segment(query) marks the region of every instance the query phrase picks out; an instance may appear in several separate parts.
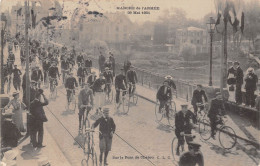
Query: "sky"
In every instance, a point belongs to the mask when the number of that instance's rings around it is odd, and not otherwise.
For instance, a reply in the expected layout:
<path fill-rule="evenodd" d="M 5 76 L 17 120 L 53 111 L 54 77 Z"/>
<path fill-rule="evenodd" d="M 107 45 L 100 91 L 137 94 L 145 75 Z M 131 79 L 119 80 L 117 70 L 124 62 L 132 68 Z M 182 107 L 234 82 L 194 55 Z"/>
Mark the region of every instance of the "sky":
<path fill-rule="evenodd" d="M 146 7 L 159 7 L 161 10 L 150 10 L 150 14 L 142 14 L 140 9 L 140 14 L 128 14 L 129 18 L 134 22 L 138 22 L 138 23 L 146 21 L 157 21 L 158 17 L 162 15 L 165 9 L 174 8 L 181 8 L 186 11 L 188 18 L 197 19 L 202 19 L 206 14 L 211 13 L 216 13 L 215 7 L 214 0 L 80 0 L 83 1 L 89 1 L 90 6 L 88 7 L 94 9 L 104 13 L 107 12 L 114 12 L 119 11 L 127 13 L 129 11 L 135 12 L 132 10 L 117 10 L 116 7 L 141 7 L 139 8 Z M 23 0 L 2 0 L 1 7 L 3 9 L 11 9 L 11 6 L 19 1 L 24 2 Z M 65 8 L 73 10 L 78 7 L 78 0 L 65 0 Z M 58 0 L 62 3 L 64 0 Z M 240 1 L 238 0 L 232 0 L 235 1 Z M 249 0 L 243 0 L 246 1 L 251 1 Z"/>

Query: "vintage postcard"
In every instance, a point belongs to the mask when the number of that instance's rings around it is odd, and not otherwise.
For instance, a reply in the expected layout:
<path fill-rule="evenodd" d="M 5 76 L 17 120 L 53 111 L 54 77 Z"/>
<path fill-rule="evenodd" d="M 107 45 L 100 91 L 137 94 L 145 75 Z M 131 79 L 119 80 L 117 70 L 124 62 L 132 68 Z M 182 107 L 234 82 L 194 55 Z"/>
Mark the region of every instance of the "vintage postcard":
<path fill-rule="evenodd" d="M 0 95 L 1 113 L 1 153 L 0 166 L 206 166 L 258 166 L 260 159 L 259 119 L 260 103 L 260 0 L 255 0 L 0 0 L 1 29 L 1 70 L 1 91 Z"/>

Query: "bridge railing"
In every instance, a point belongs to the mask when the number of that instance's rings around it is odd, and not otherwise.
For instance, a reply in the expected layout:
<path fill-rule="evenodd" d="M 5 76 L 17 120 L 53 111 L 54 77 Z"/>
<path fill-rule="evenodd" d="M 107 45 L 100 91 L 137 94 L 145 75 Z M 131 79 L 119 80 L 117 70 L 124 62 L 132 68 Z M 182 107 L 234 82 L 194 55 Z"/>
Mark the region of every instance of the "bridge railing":
<path fill-rule="evenodd" d="M 143 86 L 153 89 L 159 89 L 159 87 L 163 84 L 164 78 L 165 76 L 161 74 L 153 72 L 143 69 L 139 68 L 134 66 L 134 70 L 136 71 L 138 80 L 138 83 Z M 174 82 L 176 85 L 177 90 L 176 95 L 177 98 L 181 98 L 187 100 L 187 101 L 191 100 L 193 91 L 196 87 L 196 85 L 182 80 L 178 80 L 174 79 Z M 115 73 L 119 73 L 121 68 L 123 68 L 123 64 L 121 63 L 116 63 L 115 68 Z M 92 58 L 93 67 L 98 68 L 99 68 L 98 59 L 92 57 L 91 60 Z"/>

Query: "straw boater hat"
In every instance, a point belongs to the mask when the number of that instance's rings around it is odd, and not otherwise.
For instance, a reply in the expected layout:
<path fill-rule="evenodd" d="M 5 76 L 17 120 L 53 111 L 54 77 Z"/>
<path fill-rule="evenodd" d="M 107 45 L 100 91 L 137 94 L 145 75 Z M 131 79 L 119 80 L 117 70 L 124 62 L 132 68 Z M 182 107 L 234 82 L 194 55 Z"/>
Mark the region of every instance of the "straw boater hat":
<path fill-rule="evenodd" d="M 173 77 L 169 75 L 165 76 L 165 79 L 172 79 Z"/>
<path fill-rule="evenodd" d="M 109 70 L 109 68 L 107 67 L 105 67 L 105 70 Z"/>

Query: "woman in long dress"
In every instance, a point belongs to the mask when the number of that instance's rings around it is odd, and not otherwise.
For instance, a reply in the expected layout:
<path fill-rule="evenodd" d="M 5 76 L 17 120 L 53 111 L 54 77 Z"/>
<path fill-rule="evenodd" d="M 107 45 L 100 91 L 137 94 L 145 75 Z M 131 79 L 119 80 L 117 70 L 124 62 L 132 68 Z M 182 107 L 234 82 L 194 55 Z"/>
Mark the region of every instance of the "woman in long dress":
<path fill-rule="evenodd" d="M 14 92 L 13 95 L 14 98 L 9 102 L 5 108 L 6 109 L 10 107 L 12 104 L 13 109 L 12 111 L 13 115 L 12 116 L 12 120 L 20 132 L 25 132 L 25 129 L 23 123 L 23 117 L 22 112 L 25 107 L 26 107 L 24 103 L 19 100 L 19 94 L 18 92 Z"/>

